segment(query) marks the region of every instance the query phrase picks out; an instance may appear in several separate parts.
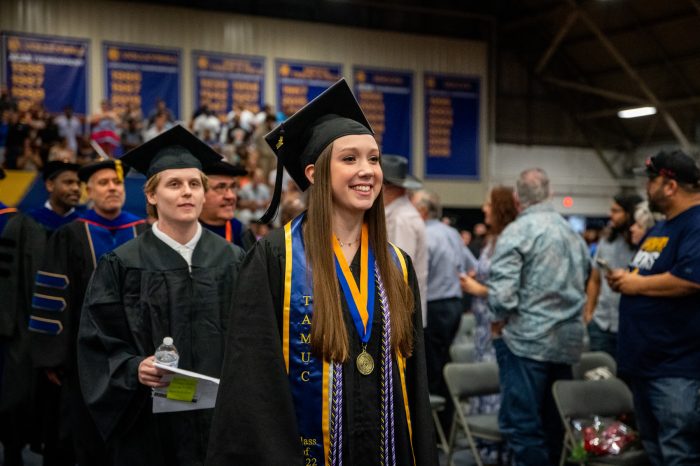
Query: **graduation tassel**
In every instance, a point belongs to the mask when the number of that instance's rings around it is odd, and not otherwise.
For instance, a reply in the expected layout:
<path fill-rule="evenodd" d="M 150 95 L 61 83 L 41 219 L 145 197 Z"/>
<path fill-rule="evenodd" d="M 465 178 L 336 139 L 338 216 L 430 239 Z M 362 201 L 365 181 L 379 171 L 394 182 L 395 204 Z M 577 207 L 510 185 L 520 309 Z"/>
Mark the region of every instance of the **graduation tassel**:
<path fill-rule="evenodd" d="M 284 122 L 280 126 L 280 135 L 276 145 L 278 151 L 277 156 L 277 170 L 274 190 L 270 205 L 269 205 L 267 210 L 259 221 L 264 224 L 268 224 L 276 215 L 280 202 L 281 197 L 284 168 L 282 160 L 284 151 L 283 147 L 284 143 L 284 136 L 285 132 L 284 127 Z"/>

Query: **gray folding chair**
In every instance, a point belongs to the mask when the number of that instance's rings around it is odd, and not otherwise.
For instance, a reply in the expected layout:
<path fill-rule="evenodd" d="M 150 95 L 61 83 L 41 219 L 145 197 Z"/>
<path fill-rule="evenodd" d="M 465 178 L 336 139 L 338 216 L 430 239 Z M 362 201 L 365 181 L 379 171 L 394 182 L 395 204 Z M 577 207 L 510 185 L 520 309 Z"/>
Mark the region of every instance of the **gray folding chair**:
<path fill-rule="evenodd" d="M 449 350 L 451 362 L 475 362 L 475 348 L 474 344 L 470 343 L 456 343 L 451 345 Z"/>
<path fill-rule="evenodd" d="M 454 339 L 453 343 L 456 344 L 469 343 L 473 342 L 474 338 L 474 333 L 476 324 L 474 315 L 470 312 L 462 314 L 460 325 Z"/>
<path fill-rule="evenodd" d="M 561 380 L 554 383 L 552 389 L 555 402 L 565 429 L 565 435 L 560 462 L 560 466 L 564 465 L 572 449 L 576 447 L 571 421 L 578 418 L 589 418 L 596 415 L 604 417 L 616 417 L 620 415 L 633 413 L 633 400 L 631 391 L 618 377 L 602 380 Z M 585 463 L 591 465 L 648 465 L 649 461 L 645 452 L 640 449 L 633 449 L 616 456 L 601 456 Z"/>
<path fill-rule="evenodd" d="M 437 395 L 431 394 L 429 395 L 432 414 L 433 419 L 440 444 L 440 447 L 446 455 L 449 453 L 449 448 L 447 440 L 438 415 L 438 412 L 445 410 L 446 401 L 444 397 Z"/>
<path fill-rule="evenodd" d="M 611 355 L 606 352 L 600 351 L 596 351 L 594 352 L 586 352 L 582 353 L 581 360 L 580 362 L 572 366 L 573 379 L 578 380 L 583 380 L 588 371 L 601 367 L 607 368 L 613 375 L 617 375 L 617 365 L 615 360 Z"/>
<path fill-rule="evenodd" d="M 480 362 L 478 363 L 448 363 L 444 368 L 444 375 L 446 383 L 455 407 L 455 411 L 450 432 L 449 449 L 447 461 L 448 465 L 452 464 L 452 456 L 454 452 L 457 430 L 461 429 L 466 437 L 470 448 L 478 466 L 483 466 L 474 438 L 497 442 L 503 441 L 498 425 L 498 414 L 469 415 L 465 410 L 464 404 L 472 397 L 496 394 L 500 392 L 500 388 L 497 363 L 493 362 Z"/>

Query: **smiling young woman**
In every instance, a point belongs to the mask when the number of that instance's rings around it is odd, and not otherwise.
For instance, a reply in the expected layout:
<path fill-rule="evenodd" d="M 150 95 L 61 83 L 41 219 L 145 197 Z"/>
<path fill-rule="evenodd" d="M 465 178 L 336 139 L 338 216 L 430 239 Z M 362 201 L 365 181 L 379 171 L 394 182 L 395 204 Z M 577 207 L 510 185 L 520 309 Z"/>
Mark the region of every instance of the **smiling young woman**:
<path fill-rule="evenodd" d="M 278 178 L 273 202 L 263 219 L 266 223 L 277 211 L 283 166 L 302 190 L 308 189 L 308 211 L 257 242 L 243 266 L 227 340 L 227 349 L 208 455 L 208 465 L 249 464 L 379 465 L 437 465 L 427 385 L 419 293 L 410 257 L 387 242 L 379 149 L 367 121 L 345 81 L 341 80 L 265 137 L 278 156 Z"/>

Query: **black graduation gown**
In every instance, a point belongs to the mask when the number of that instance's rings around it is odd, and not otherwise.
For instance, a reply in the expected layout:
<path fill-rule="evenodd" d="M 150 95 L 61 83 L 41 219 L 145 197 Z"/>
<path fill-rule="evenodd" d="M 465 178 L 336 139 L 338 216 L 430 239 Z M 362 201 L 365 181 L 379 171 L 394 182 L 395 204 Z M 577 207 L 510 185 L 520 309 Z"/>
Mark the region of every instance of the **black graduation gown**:
<path fill-rule="evenodd" d="M 243 254 L 240 249 L 204 229 L 193 254 L 191 273 L 183 257 L 149 231 L 104 256 L 98 264 L 85 297 L 78 339 L 78 366 L 81 386 L 85 400 L 98 428 L 105 439 L 115 465 L 195 466 L 203 464 L 213 409 L 153 415 L 152 410 L 151 389 L 139 383 L 137 373 L 139 362 L 153 354 L 165 336 L 172 336 L 180 355 L 179 367 L 219 378 L 223 359 L 225 330 L 233 298 L 233 288 Z"/>
<path fill-rule="evenodd" d="M 14 240 L 2 238 L 2 233 L 9 219 L 13 217 L 16 213 L 16 209 L 7 207 L 4 203 L 0 202 L 0 281 L 7 282 L 12 271 L 13 254 Z M 0 336 L 0 399 L 2 396 L 2 382 L 4 362 L 4 343 L 2 336 Z"/>
<path fill-rule="evenodd" d="M 83 216 L 95 221 L 90 225 L 83 221 L 75 221 L 58 229 L 49 239 L 44 260 L 38 272 L 42 276 L 65 276 L 64 287 L 48 286 L 38 278 L 35 282 L 35 295 L 51 297 L 52 301 L 63 300 L 65 307 L 61 312 L 43 309 L 40 305 L 32 310 L 32 319 L 37 318 L 56 320 L 62 324 L 62 330 L 59 334 L 31 332 L 31 345 L 32 359 L 35 367 L 54 369 L 62 374 L 59 430 L 63 438 L 72 438 L 77 460 L 80 465 L 104 464 L 104 444 L 85 406 L 80 389 L 77 370 L 76 345 L 83 301 L 89 281 L 100 255 L 146 231 L 150 227 L 145 223 L 134 223 L 140 219 L 125 211 L 116 219 L 110 221 L 99 216 L 93 211 L 89 211 Z M 127 227 L 111 232 L 106 228 L 95 227 L 97 220 L 107 227 Z"/>
<path fill-rule="evenodd" d="M 282 352 L 282 313 L 284 290 L 285 250 L 283 229 L 277 229 L 259 241 L 249 253 L 242 268 L 227 340 L 227 350 L 212 428 L 207 465 L 214 466 L 245 464 L 267 466 L 304 464 L 294 407 Z M 343 366 L 343 433 L 343 464 L 357 466 L 379 464 L 380 420 L 379 369 L 368 376 L 359 375 L 353 359 Z M 415 296 L 414 325 L 415 352 L 406 362 L 406 380 L 412 426 L 416 465 L 438 465 L 428 391 L 418 286 L 410 258 L 404 254 L 409 270 L 409 284 Z M 398 465 L 413 465 L 398 368 L 395 359 L 393 372 L 396 453 Z M 380 365 L 381 313 L 377 296 L 371 337 L 367 348 L 376 363 Z M 352 356 L 361 352 L 361 344 L 346 304 L 342 300 Z M 359 275 L 359 253 L 350 267 L 357 279 Z"/>
<path fill-rule="evenodd" d="M 13 419 L 14 423 L 0 423 L 0 436 L 10 442 L 18 442 L 19 449 L 28 441 L 43 442 L 48 450 L 53 449 L 57 441 L 56 423 L 58 412 L 54 409 L 60 392 L 45 377 L 34 370 L 32 364 L 28 326 L 35 275 L 44 257 L 49 238 L 57 228 L 78 218 L 76 211 L 64 218 L 42 206 L 26 214 L 15 214 L 7 223 L 2 233 L 0 253 L 10 259 L 9 276 L 0 281 L 0 336 L 4 341 L 4 363 L 0 401 L 0 417 Z M 52 451 L 44 451 L 46 455 L 53 455 Z"/>

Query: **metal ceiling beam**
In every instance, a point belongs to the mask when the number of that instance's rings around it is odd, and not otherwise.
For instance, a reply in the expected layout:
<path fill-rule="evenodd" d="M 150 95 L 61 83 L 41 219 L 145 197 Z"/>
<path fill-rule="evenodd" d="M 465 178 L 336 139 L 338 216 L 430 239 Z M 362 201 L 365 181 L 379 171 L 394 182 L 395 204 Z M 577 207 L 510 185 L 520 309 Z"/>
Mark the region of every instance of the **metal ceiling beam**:
<path fill-rule="evenodd" d="M 689 10 L 682 13 L 646 21 L 642 21 L 632 26 L 629 25 L 616 28 L 607 29 L 606 34 L 608 38 L 612 38 L 636 32 L 639 27 L 650 29 L 672 25 L 676 23 L 687 21 L 693 21 L 697 20 L 694 16 L 690 15 L 691 11 Z M 563 44 L 567 47 L 575 46 L 589 42 L 593 42 L 597 39 L 595 35 L 580 35 L 577 37 L 572 37 Z"/>
<path fill-rule="evenodd" d="M 690 96 L 695 96 L 696 93 L 694 87 L 671 58 L 668 52 L 656 35 L 652 29 L 643 27 L 635 10 L 633 5 L 629 5 L 628 8 L 633 19 L 638 29 L 639 35 L 648 37 L 655 46 L 667 69 L 680 83 L 685 88 L 685 92 Z"/>
<path fill-rule="evenodd" d="M 568 32 L 575 23 L 578 16 L 578 11 L 574 10 L 569 13 L 569 14 L 559 30 L 554 37 L 550 45 L 540 59 L 535 69 L 535 74 L 540 74 L 544 69 Z"/>
<path fill-rule="evenodd" d="M 692 61 L 700 61 L 700 50 L 694 50 L 690 52 L 680 55 L 669 56 L 669 59 L 677 65 Z M 666 65 L 665 61 L 653 60 L 644 61 L 632 64 L 638 72 L 662 67 Z M 604 77 L 607 75 L 616 74 L 624 71 L 618 66 L 607 68 L 589 72 L 589 76 L 594 77 Z"/>
<path fill-rule="evenodd" d="M 605 35 L 595 22 L 589 17 L 587 13 L 579 8 L 575 0 L 568 0 L 572 7 L 578 9 L 581 20 L 583 21 L 599 40 L 612 56 L 620 65 L 631 79 L 635 82 L 648 99 L 657 109 L 669 128 L 676 138 L 684 150 L 690 150 L 690 144 L 688 140 L 673 117 L 663 108 L 662 104 L 656 96 L 642 79 Z"/>
<path fill-rule="evenodd" d="M 574 90 L 579 92 L 597 95 L 606 98 L 631 104 L 640 105 L 648 102 L 644 98 L 621 93 L 584 84 L 573 81 L 564 80 L 546 76 L 541 79 L 546 82 L 557 86 L 563 88 Z"/>

